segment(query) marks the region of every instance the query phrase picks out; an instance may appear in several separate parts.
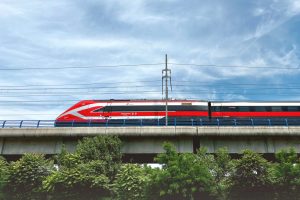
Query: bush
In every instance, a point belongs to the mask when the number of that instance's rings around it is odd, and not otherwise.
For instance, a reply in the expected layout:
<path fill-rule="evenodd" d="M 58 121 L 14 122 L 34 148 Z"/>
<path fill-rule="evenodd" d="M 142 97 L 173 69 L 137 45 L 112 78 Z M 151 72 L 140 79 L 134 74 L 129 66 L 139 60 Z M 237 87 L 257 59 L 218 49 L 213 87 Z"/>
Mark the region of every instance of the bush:
<path fill-rule="evenodd" d="M 135 200 L 141 200 L 145 199 L 145 193 L 146 185 L 148 184 L 149 180 L 148 174 L 146 172 L 143 167 L 140 166 L 135 164 L 126 164 L 121 167 L 121 168 L 116 176 L 116 178 L 113 187 L 114 185 L 114 190 L 116 198 L 116 199 L 123 200 L 128 200 L 126 199 Z"/>
<path fill-rule="evenodd" d="M 121 152 L 121 142 L 119 138 L 115 136 L 95 136 L 97 137 L 89 138 L 85 138 L 81 141 L 80 141 L 78 145 L 75 153 L 79 155 L 83 163 L 84 162 L 88 162 L 94 160 L 99 160 L 103 161 L 103 166 L 104 164 L 107 174 L 107 176 L 112 180 L 116 174 L 120 166 L 121 162 L 122 155 Z"/>
<path fill-rule="evenodd" d="M 55 199 L 66 199 L 78 200 L 83 199 L 90 200 L 108 196 L 110 192 L 109 189 L 109 184 L 110 180 L 104 175 L 103 170 L 103 163 L 100 161 L 92 161 L 80 164 L 71 168 L 65 168 L 51 174 L 43 183 L 43 189 Z"/>
<path fill-rule="evenodd" d="M 85 138 L 79 142 L 75 154 L 68 153 L 63 149 L 60 155 L 57 156 L 58 167 L 58 171 L 49 176 L 43 183 L 43 189 L 50 194 L 53 199 L 100 199 L 109 196 L 111 189 L 111 184 L 113 181 L 117 171 L 121 164 L 121 143 L 118 137 L 112 136 L 97 136 L 92 138 Z"/>
<path fill-rule="evenodd" d="M 0 198 L 1 200 L 4 199 L 3 189 L 7 183 L 8 177 L 9 179 L 10 171 L 9 164 L 7 162 L 4 158 L 0 156 Z"/>
<path fill-rule="evenodd" d="M 5 188 L 5 192 L 9 200 L 10 199 L 26 199 L 30 200 L 39 199 L 44 199 L 46 195 L 42 191 L 42 181 L 50 174 L 53 169 L 53 163 L 46 160 L 43 155 L 35 154 L 25 154 L 21 159 L 11 164 L 11 173 L 8 178 L 7 183 Z"/>
<path fill-rule="evenodd" d="M 155 199 L 209 199 L 213 182 L 213 178 L 209 170 L 208 166 L 204 164 L 201 159 L 198 158 L 197 155 L 189 153 L 182 154 L 178 154 L 175 150 L 174 146 L 170 144 L 165 144 L 164 147 L 166 153 L 161 154 L 155 159 L 158 163 L 162 164 L 162 169 L 152 170 L 151 181 L 148 190 L 148 197 Z"/>
<path fill-rule="evenodd" d="M 300 162 L 297 154 L 294 149 L 291 149 L 287 150 L 283 150 L 279 152 L 275 155 L 276 157 L 277 162 L 274 166 L 275 184 L 276 191 L 278 200 L 279 199 L 286 199 L 293 200 L 300 199 Z"/>
<path fill-rule="evenodd" d="M 245 150 L 243 154 L 242 158 L 238 160 L 236 164 L 235 169 L 231 177 L 232 186 L 230 192 L 230 199 L 234 200 L 235 199 L 243 199 L 247 200 L 247 199 L 251 200 L 255 199 L 257 200 L 262 199 L 260 200 L 274 199 L 274 192 L 272 189 L 272 183 L 270 177 L 271 177 L 270 170 L 270 164 L 259 154 L 253 152 L 249 150 Z"/>

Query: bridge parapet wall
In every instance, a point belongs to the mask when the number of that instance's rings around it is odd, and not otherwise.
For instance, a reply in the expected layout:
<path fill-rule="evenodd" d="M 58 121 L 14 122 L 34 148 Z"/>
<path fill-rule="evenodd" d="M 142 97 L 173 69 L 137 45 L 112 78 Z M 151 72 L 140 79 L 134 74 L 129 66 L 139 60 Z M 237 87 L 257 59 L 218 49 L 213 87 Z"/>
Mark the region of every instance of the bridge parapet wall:
<path fill-rule="evenodd" d="M 154 127 L 139 126 L 137 127 L 55 127 L 47 128 L 8 128 L 0 129 L 0 155 L 20 155 L 31 152 L 47 154 L 51 155 L 59 153 L 64 145 L 70 152 L 74 151 L 79 139 L 86 136 L 107 135 L 115 135 L 119 136 L 123 142 L 122 152 L 126 155 L 137 154 L 143 157 L 144 155 L 162 153 L 163 151 L 162 144 L 167 141 L 173 143 L 179 152 L 194 152 L 200 147 L 206 147 L 210 153 L 214 153 L 218 148 L 225 147 L 233 154 L 238 153 L 245 149 L 251 149 L 260 153 L 265 153 L 272 154 L 283 148 L 294 147 L 299 154 L 300 152 L 300 126 L 260 126 L 222 126 L 218 127 L 214 126 L 196 126 L 190 127 L 182 126 Z"/>

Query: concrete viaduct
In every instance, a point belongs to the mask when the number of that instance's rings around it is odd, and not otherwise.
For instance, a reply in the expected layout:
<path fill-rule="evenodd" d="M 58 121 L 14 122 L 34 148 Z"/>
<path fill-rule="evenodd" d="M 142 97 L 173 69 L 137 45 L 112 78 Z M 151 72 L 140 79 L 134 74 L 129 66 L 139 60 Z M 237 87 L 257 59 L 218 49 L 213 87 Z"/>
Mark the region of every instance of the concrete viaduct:
<path fill-rule="evenodd" d="M 139 126 L 137 127 L 61 127 L 39 128 L 4 128 L 0 129 L 0 154 L 10 159 L 18 157 L 25 153 L 32 152 L 52 155 L 60 153 L 63 146 L 70 152 L 74 151 L 79 140 L 83 137 L 101 135 L 116 135 L 120 137 L 123 143 L 122 150 L 124 154 L 124 159 L 128 161 L 145 162 L 151 162 L 154 156 L 158 153 L 163 152 L 162 144 L 167 141 L 172 142 L 179 152 L 195 152 L 200 147 L 206 147 L 209 153 L 214 153 L 218 148 L 227 147 L 230 154 L 237 154 L 246 149 L 251 149 L 257 152 L 267 155 L 272 155 L 279 150 L 284 148 L 293 147 L 300 153 L 300 126 L 218 126 L 167 126 L 156 127 L 150 126 Z"/>

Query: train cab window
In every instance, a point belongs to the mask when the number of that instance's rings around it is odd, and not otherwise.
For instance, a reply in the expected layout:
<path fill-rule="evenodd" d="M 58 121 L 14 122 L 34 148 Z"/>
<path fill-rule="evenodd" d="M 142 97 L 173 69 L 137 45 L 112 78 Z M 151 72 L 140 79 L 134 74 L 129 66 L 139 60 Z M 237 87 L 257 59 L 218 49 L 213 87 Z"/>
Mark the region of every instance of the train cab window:
<path fill-rule="evenodd" d="M 103 112 L 111 112 L 111 106 L 106 106 L 103 108 Z"/>
<path fill-rule="evenodd" d="M 240 112 L 249 112 L 250 111 L 250 107 L 246 106 L 239 106 L 238 109 Z"/>
<path fill-rule="evenodd" d="M 271 109 L 273 112 L 281 112 L 283 110 L 281 106 L 272 106 Z"/>
<path fill-rule="evenodd" d="M 109 112 L 111 108 L 109 107 L 111 106 L 106 106 L 101 108 L 100 108 L 93 111 L 94 113 L 101 112 Z"/>
<path fill-rule="evenodd" d="M 102 108 L 94 110 L 93 112 L 103 112 L 104 108 L 103 106 Z"/>

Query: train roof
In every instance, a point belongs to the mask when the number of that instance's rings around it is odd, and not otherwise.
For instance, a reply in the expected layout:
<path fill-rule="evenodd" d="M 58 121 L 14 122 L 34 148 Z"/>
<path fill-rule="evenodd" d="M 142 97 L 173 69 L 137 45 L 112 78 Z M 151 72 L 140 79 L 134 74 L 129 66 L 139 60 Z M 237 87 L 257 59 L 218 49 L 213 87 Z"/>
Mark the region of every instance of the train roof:
<path fill-rule="evenodd" d="M 211 105 L 214 106 L 300 106 L 300 101 L 231 101 L 225 102 L 220 101 L 216 102 L 211 102 Z"/>
<path fill-rule="evenodd" d="M 211 101 L 209 102 L 216 103 L 300 103 L 300 101 L 267 101 L 261 100 L 259 101 Z"/>
<path fill-rule="evenodd" d="M 108 99 L 106 100 L 93 100 L 91 101 L 100 102 L 164 102 L 167 100 L 161 99 Z M 205 100 L 195 100 L 179 99 L 169 99 L 168 102 L 208 102 Z M 90 101 L 88 100 L 82 100 L 85 101 Z"/>

